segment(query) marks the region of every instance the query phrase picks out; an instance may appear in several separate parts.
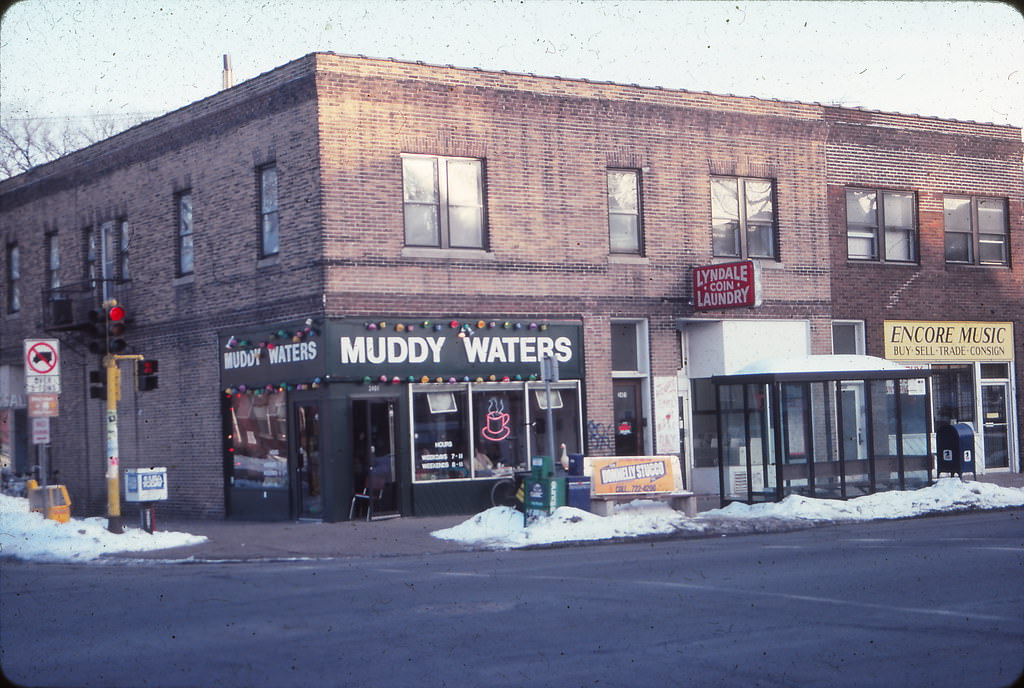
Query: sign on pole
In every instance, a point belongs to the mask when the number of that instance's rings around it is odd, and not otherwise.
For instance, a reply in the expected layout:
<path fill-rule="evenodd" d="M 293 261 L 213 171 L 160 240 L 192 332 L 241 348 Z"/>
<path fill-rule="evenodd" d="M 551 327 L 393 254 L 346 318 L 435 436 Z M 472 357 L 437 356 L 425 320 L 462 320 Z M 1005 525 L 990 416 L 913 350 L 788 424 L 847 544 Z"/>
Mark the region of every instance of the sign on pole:
<path fill-rule="evenodd" d="M 53 339 L 24 339 L 24 363 L 26 386 L 26 393 L 60 393 L 60 367 L 59 340 Z"/>
<path fill-rule="evenodd" d="M 28 416 L 32 418 L 55 417 L 59 415 L 58 394 L 54 393 L 30 393 L 28 396 Z"/>
<path fill-rule="evenodd" d="M 41 445 L 49 444 L 51 440 L 50 435 L 50 419 L 47 417 L 35 417 L 31 419 L 31 426 L 32 444 Z"/>

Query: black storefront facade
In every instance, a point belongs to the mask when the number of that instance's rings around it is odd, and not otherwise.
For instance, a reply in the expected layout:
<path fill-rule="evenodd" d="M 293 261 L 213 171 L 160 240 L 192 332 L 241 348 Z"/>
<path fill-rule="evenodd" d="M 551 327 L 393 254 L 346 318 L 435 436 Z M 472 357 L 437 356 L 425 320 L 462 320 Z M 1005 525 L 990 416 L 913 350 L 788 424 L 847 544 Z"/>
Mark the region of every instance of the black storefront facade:
<path fill-rule="evenodd" d="M 364 491 L 369 473 L 384 477 L 383 492 L 373 512 L 419 516 L 477 512 L 489 507 L 492 485 L 527 468 L 530 456 L 547 453 L 548 433 L 571 454 L 583 451 L 584 377 L 582 325 L 579 321 L 489 317 L 306 319 L 218 333 L 223 406 L 225 503 L 227 518 L 251 520 L 285 520 L 304 518 L 338 521 L 348 519 L 353 495 Z M 547 354 L 558 361 L 559 381 L 546 386 L 540 378 L 541 361 Z M 553 428 L 547 425 L 549 398 Z"/>

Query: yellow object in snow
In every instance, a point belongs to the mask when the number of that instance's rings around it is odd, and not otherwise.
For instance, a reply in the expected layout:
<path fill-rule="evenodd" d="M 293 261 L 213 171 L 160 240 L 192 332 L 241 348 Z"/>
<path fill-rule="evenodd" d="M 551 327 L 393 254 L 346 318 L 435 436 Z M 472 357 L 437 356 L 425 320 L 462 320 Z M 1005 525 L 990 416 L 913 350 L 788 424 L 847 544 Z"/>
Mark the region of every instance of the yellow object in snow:
<path fill-rule="evenodd" d="M 43 513 L 44 518 L 64 523 L 70 521 L 70 506 L 71 502 L 66 487 L 62 485 L 39 487 L 37 481 L 31 480 L 26 482 L 30 511 Z"/>

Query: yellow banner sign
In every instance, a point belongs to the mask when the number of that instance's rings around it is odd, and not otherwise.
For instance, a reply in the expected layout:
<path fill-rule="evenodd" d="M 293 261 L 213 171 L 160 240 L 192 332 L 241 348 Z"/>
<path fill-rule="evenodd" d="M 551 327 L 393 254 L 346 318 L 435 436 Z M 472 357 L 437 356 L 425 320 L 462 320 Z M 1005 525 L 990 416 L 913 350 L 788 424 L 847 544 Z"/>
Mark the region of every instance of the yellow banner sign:
<path fill-rule="evenodd" d="M 894 361 L 922 361 L 933 362 L 962 361 L 1013 361 L 1013 322 L 887 321 L 883 323 L 885 358 Z"/>
<path fill-rule="evenodd" d="M 677 458 L 673 456 L 587 458 L 591 469 L 592 485 L 592 493 L 596 495 L 625 494 L 645 494 L 668 493 L 681 490 L 681 478 L 677 469 Z"/>

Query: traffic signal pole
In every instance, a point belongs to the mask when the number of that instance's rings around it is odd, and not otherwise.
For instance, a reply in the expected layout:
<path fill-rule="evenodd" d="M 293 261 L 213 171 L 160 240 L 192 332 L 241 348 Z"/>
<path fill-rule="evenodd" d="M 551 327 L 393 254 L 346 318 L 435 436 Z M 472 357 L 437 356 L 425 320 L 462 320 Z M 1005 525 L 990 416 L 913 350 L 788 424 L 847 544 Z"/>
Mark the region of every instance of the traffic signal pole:
<path fill-rule="evenodd" d="M 108 530 L 113 533 L 123 533 L 124 529 L 120 501 L 118 430 L 118 418 L 117 405 L 120 398 L 120 381 L 121 375 L 118 363 L 122 360 L 143 360 L 143 355 L 122 355 L 108 354 L 102 359 L 106 372 L 107 389 L 106 408 L 106 466 Z"/>

